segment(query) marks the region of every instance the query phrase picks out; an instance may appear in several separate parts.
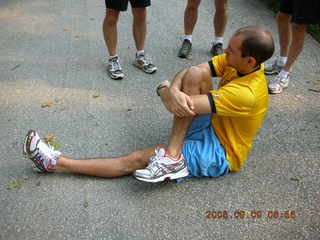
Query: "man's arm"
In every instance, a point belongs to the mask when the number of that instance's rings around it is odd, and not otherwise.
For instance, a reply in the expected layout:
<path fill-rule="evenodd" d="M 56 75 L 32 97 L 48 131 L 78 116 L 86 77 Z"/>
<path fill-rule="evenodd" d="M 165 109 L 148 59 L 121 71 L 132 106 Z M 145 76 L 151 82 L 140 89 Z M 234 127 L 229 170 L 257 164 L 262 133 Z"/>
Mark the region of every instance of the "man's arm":
<path fill-rule="evenodd" d="M 162 84 L 161 89 L 159 89 L 158 93 L 163 103 L 168 110 L 169 111 L 178 116 L 181 117 L 193 116 L 197 114 L 209 113 L 212 110 L 213 100 L 208 100 L 213 97 L 210 95 L 209 99 L 207 95 L 189 96 L 182 91 L 183 82 L 183 76 L 187 73 L 188 69 L 184 69 L 176 75 L 171 85 L 169 81 L 163 81 Z M 200 68 L 205 68 L 206 70 L 211 72 L 212 76 L 217 76 L 212 71 L 212 66 L 206 62 L 203 63 L 196 66 Z"/>

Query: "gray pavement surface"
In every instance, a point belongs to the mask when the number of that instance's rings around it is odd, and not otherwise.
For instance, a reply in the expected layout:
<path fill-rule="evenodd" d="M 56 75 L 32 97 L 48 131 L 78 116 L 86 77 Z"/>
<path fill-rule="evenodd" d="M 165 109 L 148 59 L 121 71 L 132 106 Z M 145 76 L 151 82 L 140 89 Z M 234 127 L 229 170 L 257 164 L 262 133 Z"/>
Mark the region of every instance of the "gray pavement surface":
<path fill-rule="evenodd" d="M 203 0 L 199 14 L 199 20 L 194 33 L 193 56 L 191 60 L 180 60 L 176 55 L 181 43 L 185 2 L 173 0 L 153 1 L 148 13 L 148 30 L 146 49 L 160 70 L 154 75 L 146 75 L 131 65 L 135 51 L 131 30 L 131 11 L 122 14 L 119 23 L 119 53 L 126 76 L 122 81 L 114 81 L 108 78 L 105 69 L 106 51 L 102 35 L 102 22 L 105 12 L 104 1 L 92 0 L 47 1 L 39 0 L 0 0 L 0 153 L 0 240 L 23 239 L 241 239 L 277 239 L 320 240 L 320 101 L 320 44 L 307 35 L 305 47 L 294 67 L 289 88 L 282 95 L 270 96 L 270 109 L 245 166 L 241 171 L 216 179 L 191 179 L 181 183 L 169 182 L 158 184 L 148 184 L 137 181 L 131 176 L 115 179 L 102 179 L 71 174 L 39 174 L 33 171 L 29 160 L 24 159 L 22 153 L 23 139 L 29 128 L 37 129 L 43 137 L 53 133 L 64 155 L 76 158 L 115 156 L 152 145 L 167 142 L 171 124 L 171 118 L 154 93 L 154 88 L 161 80 L 170 79 L 182 68 L 208 60 L 210 44 L 213 33 L 212 26 L 213 4 L 211 0 Z M 270 29 L 277 41 L 277 32 L 273 13 L 257 0 L 232 0 L 229 7 L 230 18 L 225 37 L 226 41 L 237 28 L 247 25 L 260 25 Z M 208 211 L 225 211 L 231 216 L 238 210 L 245 210 L 245 218 L 205 219 Z M 282 217 L 269 219 L 267 211 L 278 211 Z M 282 215 L 287 211 L 295 211 L 296 217 L 287 219 Z M 262 211 L 261 219 L 251 218 L 255 211 Z M 42 103 L 53 103 L 52 107 L 42 108 Z"/>

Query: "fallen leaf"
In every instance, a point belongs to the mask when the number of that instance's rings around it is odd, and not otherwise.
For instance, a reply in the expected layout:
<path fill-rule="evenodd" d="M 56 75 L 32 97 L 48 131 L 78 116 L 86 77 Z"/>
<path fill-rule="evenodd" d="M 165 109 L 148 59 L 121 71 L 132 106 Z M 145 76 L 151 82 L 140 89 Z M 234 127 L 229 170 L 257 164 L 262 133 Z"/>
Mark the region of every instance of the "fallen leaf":
<path fill-rule="evenodd" d="M 80 35 L 74 35 L 74 38 L 80 38 Z"/>
<path fill-rule="evenodd" d="M 49 102 L 45 103 L 43 103 L 42 102 L 41 107 L 44 108 L 50 107 L 54 105 L 54 102 Z"/>
<path fill-rule="evenodd" d="M 63 107 L 62 105 L 59 109 L 60 111 L 64 111 L 65 109 L 64 105 Z"/>
<path fill-rule="evenodd" d="M 310 88 L 307 90 L 314 92 L 320 93 L 320 90 L 314 89 L 310 89 Z"/>
<path fill-rule="evenodd" d="M 295 181 L 296 181 L 300 184 L 304 184 L 304 182 L 300 177 L 294 176 L 296 177 L 291 177 L 290 180 Z"/>
<path fill-rule="evenodd" d="M 83 204 L 84 208 L 88 208 L 89 207 L 89 203 L 86 199 Z"/>
<path fill-rule="evenodd" d="M 68 29 L 65 28 L 64 30 L 63 28 L 63 32 L 70 32 L 72 30 Z"/>
<path fill-rule="evenodd" d="M 189 55 L 185 58 L 188 60 L 192 60 L 192 56 L 190 55 Z"/>
<path fill-rule="evenodd" d="M 10 70 L 13 71 L 22 65 L 20 64 L 19 64 L 15 66 Z"/>
<path fill-rule="evenodd" d="M 96 98 L 100 97 L 100 94 L 96 93 L 98 94 L 95 94 L 91 97 Z"/>
<path fill-rule="evenodd" d="M 56 149 L 58 149 L 62 146 L 61 145 L 59 142 L 55 141 L 50 141 L 49 144 Z"/>
<path fill-rule="evenodd" d="M 50 134 L 42 138 L 44 141 L 48 142 L 53 141 L 54 135 L 52 134 Z"/>
<path fill-rule="evenodd" d="M 8 188 L 9 190 L 18 189 L 21 187 L 21 181 L 19 180 L 13 180 L 13 181 L 9 183 Z"/>

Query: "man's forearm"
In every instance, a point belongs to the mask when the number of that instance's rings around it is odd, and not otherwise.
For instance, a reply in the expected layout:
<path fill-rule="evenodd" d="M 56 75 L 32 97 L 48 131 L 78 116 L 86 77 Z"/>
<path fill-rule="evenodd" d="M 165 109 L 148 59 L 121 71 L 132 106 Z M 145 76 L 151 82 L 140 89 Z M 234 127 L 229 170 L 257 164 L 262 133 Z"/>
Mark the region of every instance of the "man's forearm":
<path fill-rule="evenodd" d="M 184 69 L 176 74 L 171 84 L 170 88 L 174 88 L 178 90 L 181 90 L 182 88 L 182 79 L 185 74 L 188 70 L 188 68 L 187 68 L 185 69 Z"/>

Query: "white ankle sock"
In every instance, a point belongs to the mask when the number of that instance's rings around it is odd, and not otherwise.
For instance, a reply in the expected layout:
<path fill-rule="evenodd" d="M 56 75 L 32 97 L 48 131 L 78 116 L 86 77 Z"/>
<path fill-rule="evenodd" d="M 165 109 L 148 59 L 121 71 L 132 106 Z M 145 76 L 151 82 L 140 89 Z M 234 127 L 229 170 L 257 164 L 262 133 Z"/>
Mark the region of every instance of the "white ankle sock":
<path fill-rule="evenodd" d="M 190 41 L 191 43 L 192 41 L 192 35 L 185 35 L 184 37 L 184 41 L 186 39 Z"/>
<path fill-rule="evenodd" d="M 136 52 L 136 56 L 144 55 L 144 50 L 140 50 Z"/>
<path fill-rule="evenodd" d="M 214 42 L 213 40 L 213 44 L 218 44 L 219 43 L 223 44 L 223 37 L 215 37 Z"/>
<path fill-rule="evenodd" d="M 286 64 L 288 57 L 279 56 L 277 60 L 277 64 L 281 66 L 284 66 Z"/>

